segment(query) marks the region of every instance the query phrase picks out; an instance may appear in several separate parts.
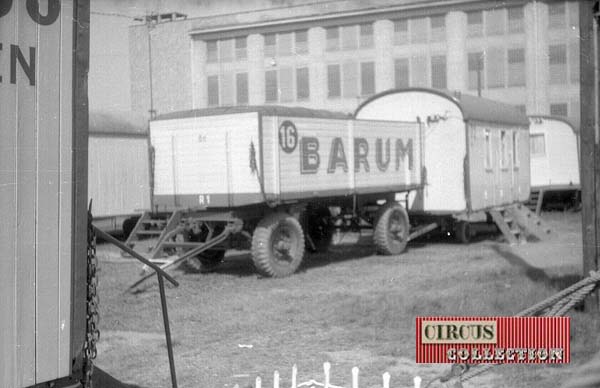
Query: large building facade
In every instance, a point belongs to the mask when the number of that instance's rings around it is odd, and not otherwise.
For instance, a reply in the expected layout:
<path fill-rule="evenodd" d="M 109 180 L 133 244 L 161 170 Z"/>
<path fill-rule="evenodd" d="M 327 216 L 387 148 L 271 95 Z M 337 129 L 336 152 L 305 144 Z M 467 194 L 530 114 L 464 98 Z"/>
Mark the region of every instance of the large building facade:
<path fill-rule="evenodd" d="M 366 98 L 375 93 L 395 87 L 432 87 L 483 96 L 516 105 L 528 113 L 564 115 L 579 123 L 579 54 L 578 1 L 550 1 L 412 0 L 363 2 L 346 0 L 291 4 L 285 6 L 228 14 L 206 18 L 155 18 L 130 28 L 130 54 L 133 110 L 145 114 L 152 109 L 157 113 L 220 106 L 273 104 L 308 107 L 351 112 Z"/>

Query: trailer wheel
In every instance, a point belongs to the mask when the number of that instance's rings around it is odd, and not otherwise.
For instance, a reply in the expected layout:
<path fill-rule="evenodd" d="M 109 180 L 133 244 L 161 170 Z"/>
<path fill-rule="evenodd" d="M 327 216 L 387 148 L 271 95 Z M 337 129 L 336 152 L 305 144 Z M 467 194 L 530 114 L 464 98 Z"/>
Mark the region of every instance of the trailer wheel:
<path fill-rule="evenodd" d="M 460 242 L 464 244 L 470 244 L 471 239 L 474 235 L 473 231 L 469 222 L 465 221 L 460 221 L 455 224 L 454 228 L 454 232 L 456 239 Z"/>
<path fill-rule="evenodd" d="M 305 247 L 304 234 L 300 224 L 297 219 L 290 215 L 285 213 L 273 213 L 264 217 L 258 224 L 253 233 L 251 250 L 253 262 L 258 272 L 265 276 L 274 277 L 282 277 L 290 275 L 296 271 L 302 261 Z"/>
<path fill-rule="evenodd" d="M 133 230 L 137 223 L 139 219 L 139 217 L 129 217 L 123 221 L 122 227 L 123 233 L 124 238 L 127 239 Z"/>
<path fill-rule="evenodd" d="M 400 205 L 396 203 L 391 203 L 382 207 L 374 229 L 373 237 L 377 252 L 386 255 L 396 255 L 402 253 L 405 249 L 408 241 L 409 231 L 409 219 L 406 210 Z"/>

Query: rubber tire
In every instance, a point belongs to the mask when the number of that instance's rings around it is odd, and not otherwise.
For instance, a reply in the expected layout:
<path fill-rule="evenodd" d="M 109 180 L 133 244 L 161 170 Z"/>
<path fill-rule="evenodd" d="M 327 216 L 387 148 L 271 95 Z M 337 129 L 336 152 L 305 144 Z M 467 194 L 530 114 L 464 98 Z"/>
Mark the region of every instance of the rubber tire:
<path fill-rule="evenodd" d="M 301 219 L 301 223 L 306 235 L 310 236 L 311 239 L 314 244 L 315 248 L 314 250 L 306 237 L 306 241 L 305 248 L 314 252 L 326 252 L 329 246 L 330 246 L 333 235 L 333 230 L 329 223 L 324 223 L 323 220 L 332 218 L 328 208 L 324 207 L 325 208 L 309 209 L 302 213 Z"/>
<path fill-rule="evenodd" d="M 375 226 L 373 234 L 373 239 L 377 252 L 384 255 L 398 255 L 404 251 L 408 242 L 409 230 L 410 227 L 408 215 L 404 207 L 396 203 L 390 203 L 385 205 L 380 209 Z M 397 239 L 392 236 L 390 230 L 390 222 L 393 216 L 399 216 L 402 228 L 400 240 Z"/>
<path fill-rule="evenodd" d="M 454 227 L 454 234 L 457 241 L 463 244 L 469 244 L 474 234 L 471 227 L 469 222 L 465 221 L 458 221 Z"/>
<path fill-rule="evenodd" d="M 269 277 L 283 277 L 291 275 L 297 270 L 301 263 L 304 255 L 305 246 L 304 235 L 302 228 L 298 220 L 292 216 L 286 213 L 279 212 L 269 214 L 262 219 L 258 224 L 253 233 L 251 250 L 252 258 L 255 267 L 261 275 Z M 275 256 L 273 245 L 273 240 L 277 235 L 280 228 L 285 228 L 292 234 L 291 261 L 284 263 Z"/>
<path fill-rule="evenodd" d="M 122 224 L 122 229 L 124 238 L 127 239 L 135 227 L 139 219 L 139 217 L 130 217 L 126 219 L 125 219 Z"/>

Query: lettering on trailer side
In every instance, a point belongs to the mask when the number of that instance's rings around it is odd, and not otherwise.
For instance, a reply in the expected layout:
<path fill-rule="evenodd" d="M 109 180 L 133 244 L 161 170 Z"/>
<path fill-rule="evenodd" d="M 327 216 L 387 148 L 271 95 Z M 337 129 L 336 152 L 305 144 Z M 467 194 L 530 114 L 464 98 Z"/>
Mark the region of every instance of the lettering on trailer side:
<path fill-rule="evenodd" d="M 301 149 L 300 156 L 301 160 L 300 164 L 301 168 L 301 174 L 313 174 L 317 173 L 320 164 L 319 147 L 319 140 L 315 137 L 302 137 L 300 143 L 301 141 Z"/>
<path fill-rule="evenodd" d="M 328 173 L 334 173 L 338 167 L 342 168 L 344 172 L 348 172 L 348 167 L 346 157 L 342 140 L 340 137 L 337 137 L 332 140 L 331 146 L 330 157 L 328 165 Z"/>

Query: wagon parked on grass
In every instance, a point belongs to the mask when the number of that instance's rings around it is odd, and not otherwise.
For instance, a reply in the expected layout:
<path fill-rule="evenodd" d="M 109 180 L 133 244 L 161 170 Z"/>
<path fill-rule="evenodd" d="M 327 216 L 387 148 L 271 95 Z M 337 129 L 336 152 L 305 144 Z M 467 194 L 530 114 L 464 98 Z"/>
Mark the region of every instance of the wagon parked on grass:
<path fill-rule="evenodd" d="M 141 217 L 128 240 L 127 244 L 141 246 L 145 237 L 154 237 L 149 255 L 153 260 L 165 255 L 172 258 L 164 265 L 171 265 L 184 260 L 198 258 L 205 267 L 220 263 L 226 249 L 234 247 L 250 248 L 255 267 L 262 275 L 280 277 L 293 273 L 301 263 L 306 245 L 314 250 L 329 240 L 331 219 L 330 206 L 338 209 L 336 223 L 351 227 L 374 227 L 374 243 L 380 253 L 397 255 L 403 251 L 409 238 L 409 220 L 405 208 L 395 201 L 396 195 L 421 188 L 422 135 L 420 124 L 415 121 L 391 121 L 355 119 L 345 114 L 301 108 L 257 106 L 197 110 L 163 115 L 150 123 L 150 138 L 155 151 L 153 209 Z"/>
<path fill-rule="evenodd" d="M 529 119 L 514 106 L 486 99 L 463 94 L 423 88 L 408 88 L 388 91 L 373 96 L 358 107 L 354 118 L 404 121 L 417 120 L 423 124 L 423 139 L 422 146 L 424 186 L 409 193 L 408 212 L 413 222 L 420 224 L 434 222 L 444 231 L 455 234 L 461 242 L 468 242 L 475 232 L 475 226 L 481 227 L 495 223 L 511 244 L 522 239 L 522 231 L 518 223 L 525 224 L 524 220 L 538 221 L 518 205 L 528 199 L 530 190 L 529 139 Z"/>

